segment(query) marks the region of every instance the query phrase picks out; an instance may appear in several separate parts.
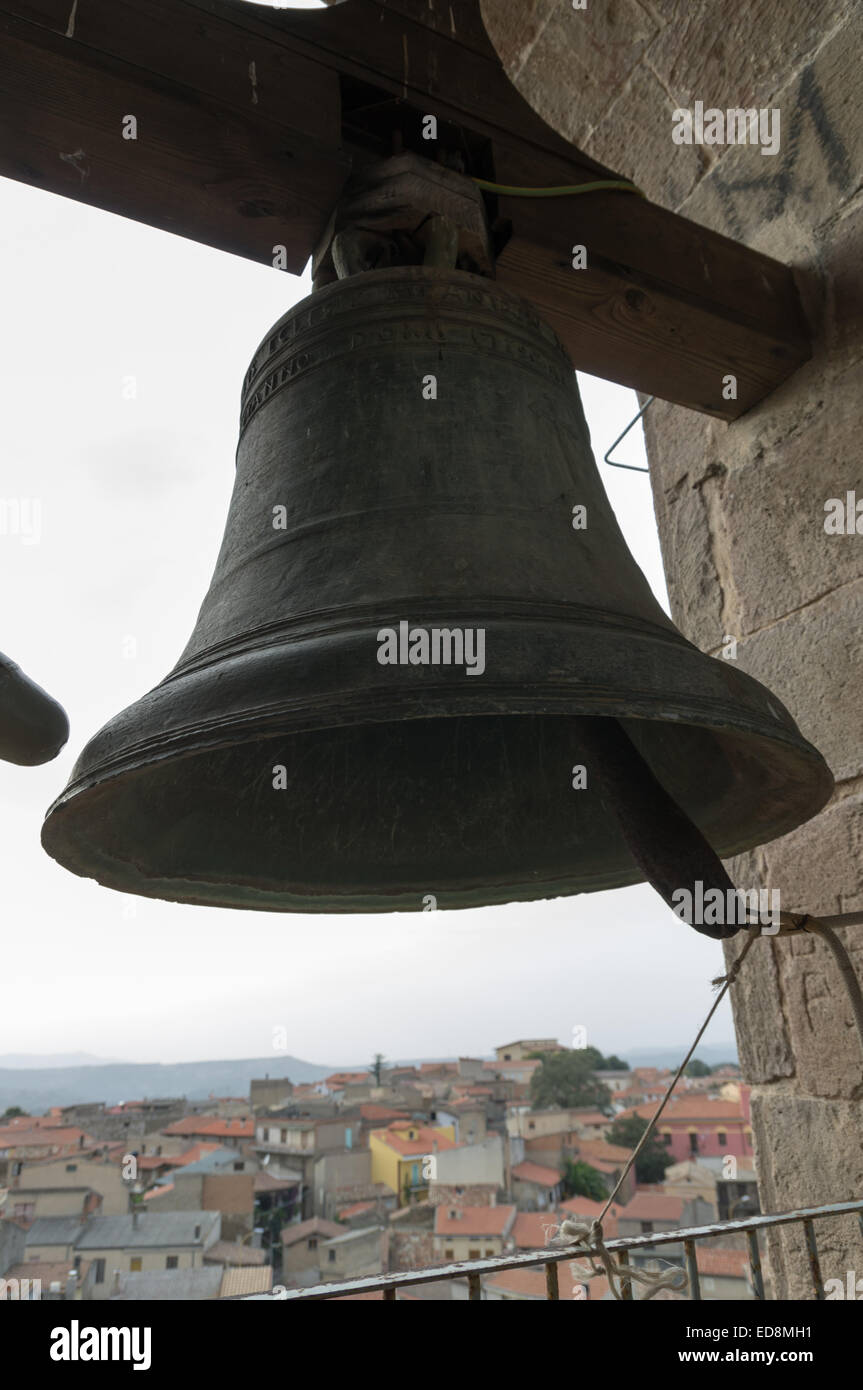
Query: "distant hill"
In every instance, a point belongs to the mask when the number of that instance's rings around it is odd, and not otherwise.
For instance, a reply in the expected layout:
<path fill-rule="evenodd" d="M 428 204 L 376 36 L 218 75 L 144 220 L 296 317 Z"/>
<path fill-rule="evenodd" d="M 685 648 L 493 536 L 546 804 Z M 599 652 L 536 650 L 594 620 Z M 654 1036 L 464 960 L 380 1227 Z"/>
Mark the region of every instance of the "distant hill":
<path fill-rule="evenodd" d="M 108 1104 L 147 1097 L 185 1097 L 199 1102 L 212 1095 L 247 1097 L 252 1078 L 287 1078 L 296 1084 L 320 1081 L 335 1071 L 352 1070 L 365 1073 L 365 1064 L 322 1065 L 289 1056 L 246 1059 L 208 1060 L 175 1064 L 107 1062 L 80 1052 L 40 1057 L 29 1054 L 0 1055 L 0 1114 L 12 1105 L 38 1115 L 53 1106 L 102 1101 Z M 621 1049 L 619 1054 L 631 1066 L 677 1067 L 687 1050 L 686 1045 Z M 699 1046 L 697 1056 L 709 1065 L 737 1061 L 736 1045 L 730 1043 Z M 455 1058 L 386 1059 L 385 1066 L 420 1064 L 425 1061 L 451 1061 Z"/>
<path fill-rule="evenodd" d="M 0 1072 L 0 1115 L 6 1108 L 16 1105 L 33 1113 L 40 1113 L 55 1105 L 101 1101 L 110 1104 L 147 1097 L 184 1096 L 192 1101 L 205 1099 L 212 1095 L 248 1097 L 250 1080 L 268 1075 L 273 1078 L 288 1077 L 294 1084 L 321 1080 L 334 1071 L 335 1067 L 313 1064 L 290 1056 L 276 1057 L 272 1055 L 265 1058 L 166 1064 L 101 1063 L 81 1065 L 1 1067 Z"/>
<path fill-rule="evenodd" d="M 17 1066 L 1 1065 L 10 1059 L 0 1056 L 0 1116 L 8 1107 L 16 1106 L 38 1115 L 53 1106 L 102 1101 L 108 1104 L 147 1097 L 185 1097 L 190 1100 L 206 1100 L 210 1095 L 248 1097 L 250 1080 L 266 1077 L 289 1079 L 296 1084 L 318 1081 L 337 1071 L 354 1070 L 365 1075 L 367 1064 L 327 1065 L 311 1063 L 291 1056 L 165 1064 L 108 1063 L 97 1060 L 80 1065 L 66 1059 L 86 1054 L 66 1054 L 62 1061 L 55 1057 L 19 1059 Z M 399 1059 L 399 1065 L 417 1064 L 423 1061 L 456 1060 L 452 1058 Z M 386 1059 L 385 1067 L 397 1064 L 392 1059 Z"/>
<path fill-rule="evenodd" d="M 0 1069 L 34 1069 L 76 1067 L 94 1065 L 119 1064 L 120 1059 L 100 1057 L 82 1052 L 56 1054 L 0 1054 Z"/>
<path fill-rule="evenodd" d="M 632 1067 L 652 1066 L 659 1068 L 677 1068 L 688 1051 L 689 1043 L 678 1046 L 637 1048 L 633 1049 L 618 1049 L 618 1055 Z M 700 1044 L 696 1050 L 695 1056 L 710 1066 L 716 1066 L 725 1063 L 739 1063 L 736 1042 L 715 1044 Z"/>

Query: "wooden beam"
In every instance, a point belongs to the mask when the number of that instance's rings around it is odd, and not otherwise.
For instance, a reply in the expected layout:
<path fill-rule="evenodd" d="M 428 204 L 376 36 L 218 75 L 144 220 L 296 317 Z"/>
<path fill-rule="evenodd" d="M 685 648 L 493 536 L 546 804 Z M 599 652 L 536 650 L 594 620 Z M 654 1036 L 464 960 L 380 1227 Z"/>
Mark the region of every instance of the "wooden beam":
<path fill-rule="evenodd" d="M 722 419 L 734 420 L 771 392 L 810 356 L 810 345 L 792 271 L 774 260 L 631 195 L 611 192 L 557 201 L 557 225 L 534 204 L 501 197 L 501 213 L 513 219 L 515 233 L 497 260 L 497 281 L 530 300 L 556 331 L 580 369 Z M 577 244 L 586 247 L 587 268 L 573 269 L 572 250 Z M 728 377 L 733 375 L 736 398 L 727 400 Z"/>
<path fill-rule="evenodd" d="M 63 0 L 0 4 L 0 174 L 240 255 L 273 264 L 275 245 L 285 246 L 284 268 L 299 274 L 322 231 L 351 167 L 340 147 L 341 112 L 337 73 L 278 44 L 256 45 L 242 29 L 205 33 L 195 6 L 171 0 L 92 0 L 79 5 L 72 38 L 65 35 L 71 6 Z M 123 119 L 134 114 L 138 128 L 136 140 L 123 139 Z"/>
<path fill-rule="evenodd" d="M 525 186 L 567 185 L 615 175 L 575 150 L 539 118 L 512 87 L 484 30 L 478 0 L 350 0 L 323 11 L 268 10 L 228 0 L 16 0 L 0 0 L 0 173 L 253 259 L 273 263 L 274 247 L 284 246 L 284 268 L 299 272 L 321 236 L 350 170 L 342 133 L 342 83 L 361 81 L 417 118 L 429 113 L 487 142 L 497 183 Z M 500 282 L 531 301 L 555 328 L 578 367 L 701 411 L 733 420 L 775 388 L 810 354 L 807 333 L 790 269 L 626 192 L 555 199 L 499 197 L 499 213 L 512 222 L 512 234 L 496 265 Z M 572 269 L 572 246 L 587 248 L 587 269 Z M 737 378 L 737 399 L 724 400 L 722 381 L 731 373 Z M 136 116 L 138 140 L 123 139 L 123 117 Z"/>

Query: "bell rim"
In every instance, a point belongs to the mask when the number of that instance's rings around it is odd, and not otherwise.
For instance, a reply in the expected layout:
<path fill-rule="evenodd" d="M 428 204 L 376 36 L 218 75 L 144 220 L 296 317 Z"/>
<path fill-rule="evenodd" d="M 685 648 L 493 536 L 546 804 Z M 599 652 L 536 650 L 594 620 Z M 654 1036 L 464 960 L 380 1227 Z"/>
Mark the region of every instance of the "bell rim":
<path fill-rule="evenodd" d="M 244 727 L 222 728 L 219 737 L 164 749 L 158 759 L 152 756 L 100 776 L 98 770 L 68 786 L 49 808 L 41 831 L 45 851 L 76 874 L 95 879 L 104 886 L 146 897 L 194 905 L 291 913 L 354 914 L 421 910 L 421 895 L 415 887 L 359 895 L 260 889 L 250 884 L 170 879 L 130 872 L 130 858 L 107 858 L 85 848 L 79 830 L 93 801 L 112 791 L 123 794 L 159 762 L 191 762 L 206 754 L 308 732 L 295 726 L 264 729 L 259 720 L 246 719 Z M 775 726 L 769 734 L 742 728 L 730 729 L 727 718 L 691 724 L 692 728 L 755 740 L 753 749 L 767 765 L 782 748 L 787 786 L 797 791 L 777 805 L 782 812 L 753 834 L 734 835 L 714 846 L 721 858 L 729 858 L 775 840 L 815 816 L 830 799 L 835 781 L 822 755 L 798 733 Z M 437 890 L 438 904 L 444 911 L 534 901 L 630 886 L 644 880 L 634 863 L 629 870 L 617 867 L 613 873 L 585 874 L 584 870 L 530 883 L 521 872 L 510 882 L 490 882 L 479 873 L 476 883 L 466 882 Z M 491 716 L 516 719 L 525 714 L 537 717 L 561 715 L 561 701 L 525 696 L 523 689 L 517 709 L 510 691 L 505 715 L 499 708 L 479 708 L 488 701 L 473 696 L 471 711 L 431 716 L 417 712 L 408 716 L 404 708 L 383 710 L 377 702 L 376 717 L 329 724 L 328 731 L 358 730 L 369 724 L 385 725 L 396 721 Z M 630 730 L 668 722 L 619 708 L 606 708 L 606 717 L 624 717 Z M 568 699 L 565 713 L 577 718 L 585 715 Z M 323 730 L 319 709 L 316 730 Z M 598 718 L 595 707 L 585 713 Z"/>

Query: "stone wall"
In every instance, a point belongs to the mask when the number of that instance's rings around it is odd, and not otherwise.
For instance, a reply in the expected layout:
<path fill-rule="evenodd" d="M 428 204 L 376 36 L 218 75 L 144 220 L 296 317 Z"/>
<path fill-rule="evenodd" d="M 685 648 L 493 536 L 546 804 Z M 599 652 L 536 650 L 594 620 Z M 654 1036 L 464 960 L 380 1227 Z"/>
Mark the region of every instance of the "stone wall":
<path fill-rule="evenodd" d="M 863 50 L 863 12 L 849 0 L 746 0 L 719 4 L 696 0 L 613 0 L 578 12 L 554 0 L 482 0 L 488 29 L 516 85 L 540 114 L 588 154 L 634 180 L 658 203 L 794 266 L 815 335 L 814 356 L 788 382 L 732 426 L 658 401 L 647 414 L 646 435 L 656 509 L 674 619 L 688 638 L 716 656 L 726 636 L 736 638 L 739 665 L 773 689 L 829 762 L 838 783 L 832 801 L 818 817 L 791 834 L 728 865 L 737 883 L 780 888 L 783 906 L 828 914 L 863 909 L 863 535 L 826 535 L 824 502 L 852 491 L 863 500 L 860 416 L 863 399 L 863 126 L 860 55 Z M 735 988 L 735 1021 L 744 1075 L 753 1084 L 752 1113 L 762 1210 L 768 1211 L 852 1199 L 863 1193 L 863 1059 L 844 990 L 824 943 L 808 938 L 759 941 Z M 672 110 L 704 106 L 780 108 L 780 153 L 765 157 L 757 146 L 676 146 L 671 141 Z M 801 1228 L 788 1227 L 770 1240 L 769 1265 L 775 1297 L 812 1298 Z M 860 1232 L 854 1220 L 818 1222 L 822 1272 L 829 1279 L 861 1266 Z M 841 936 L 863 974 L 863 928 L 845 928 Z"/>
<path fill-rule="evenodd" d="M 434 1205 L 446 1205 L 451 1207 L 476 1206 L 496 1206 L 498 1197 L 498 1184 L 477 1183 L 464 1186 L 445 1182 L 432 1180 L 429 1184 L 428 1201 Z"/>
<path fill-rule="evenodd" d="M 398 1231 L 391 1229 L 389 1233 L 389 1249 L 388 1272 L 402 1272 L 429 1267 L 437 1263 L 433 1233 L 429 1230 Z"/>

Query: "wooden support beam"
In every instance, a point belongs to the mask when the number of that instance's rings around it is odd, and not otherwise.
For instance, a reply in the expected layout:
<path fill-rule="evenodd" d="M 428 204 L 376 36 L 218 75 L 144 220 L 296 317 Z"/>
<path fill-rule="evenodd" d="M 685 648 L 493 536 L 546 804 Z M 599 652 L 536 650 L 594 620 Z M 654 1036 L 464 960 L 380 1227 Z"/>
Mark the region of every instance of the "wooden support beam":
<path fill-rule="evenodd" d="M 792 271 L 774 260 L 631 195 L 611 192 L 558 201 L 558 225 L 551 224 L 537 203 L 500 198 L 501 214 L 513 218 L 514 234 L 496 263 L 498 281 L 531 301 L 559 335 L 580 369 L 705 413 L 732 421 L 765 397 L 810 356 L 810 346 Z M 586 246 L 587 269 L 572 269 L 572 247 Z M 735 378 L 737 399 L 723 399 L 723 384 L 730 373 Z"/>
<path fill-rule="evenodd" d="M 210 28 L 198 7 L 180 0 L 84 0 L 71 22 L 72 0 L 14 0 L 0 4 L 0 173 L 233 253 L 273 264 L 275 244 L 285 246 L 284 269 L 301 272 L 348 175 L 351 165 L 341 148 L 341 103 L 337 73 L 278 42 L 260 42 L 240 26 L 214 21 Z M 123 117 L 136 116 L 138 139 L 123 139 Z"/>
<path fill-rule="evenodd" d="M 483 28 L 478 0 L 351 0 L 322 11 L 267 10 L 231 0 L 22 0 L 0 0 L 0 173 L 254 260 L 273 263 L 275 246 L 284 247 L 283 268 L 300 271 L 323 233 L 352 165 L 342 116 L 346 84 L 363 84 L 416 126 L 429 113 L 483 144 L 496 182 L 535 187 L 614 177 L 546 126 L 510 84 Z M 496 264 L 499 281 L 532 302 L 558 332 L 577 367 L 695 409 L 733 420 L 779 385 L 809 354 L 808 336 L 790 269 L 629 193 L 604 193 L 557 199 L 498 197 L 498 213 L 512 222 L 512 234 Z M 572 246 L 587 248 L 587 269 L 572 268 Z M 137 119 L 138 140 L 123 139 L 123 117 Z M 723 378 L 737 378 L 737 399 L 723 399 Z"/>

